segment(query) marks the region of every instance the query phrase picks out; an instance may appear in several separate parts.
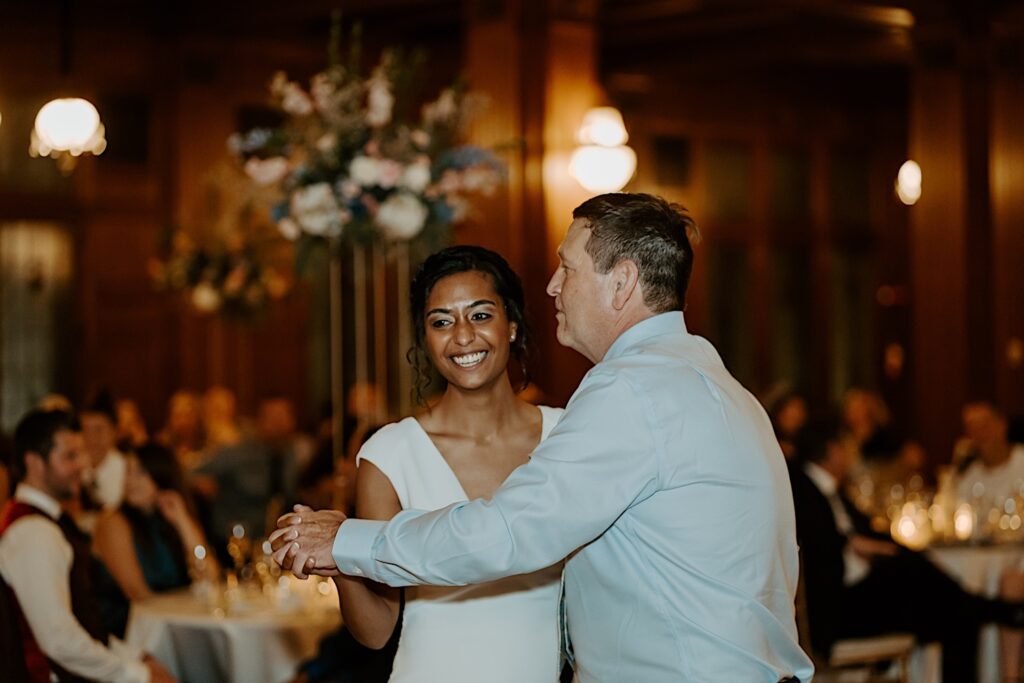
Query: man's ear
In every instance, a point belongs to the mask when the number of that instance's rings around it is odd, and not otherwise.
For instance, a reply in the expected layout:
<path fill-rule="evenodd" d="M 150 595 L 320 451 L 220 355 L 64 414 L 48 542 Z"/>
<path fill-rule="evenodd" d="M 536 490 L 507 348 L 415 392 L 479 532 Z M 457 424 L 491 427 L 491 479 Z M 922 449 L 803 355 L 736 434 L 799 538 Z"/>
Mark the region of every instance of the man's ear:
<path fill-rule="evenodd" d="M 612 304 L 616 311 L 620 311 L 624 308 L 631 298 L 641 294 L 639 283 L 639 271 L 637 265 L 631 260 L 626 259 L 621 261 L 612 268 Z"/>
<path fill-rule="evenodd" d="M 33 471 L 41 469 L 45 470 L 46 464 L 46 459 L 40 454 L 34 451 L 26 451 L 24 458 L 26 474 Z"/>

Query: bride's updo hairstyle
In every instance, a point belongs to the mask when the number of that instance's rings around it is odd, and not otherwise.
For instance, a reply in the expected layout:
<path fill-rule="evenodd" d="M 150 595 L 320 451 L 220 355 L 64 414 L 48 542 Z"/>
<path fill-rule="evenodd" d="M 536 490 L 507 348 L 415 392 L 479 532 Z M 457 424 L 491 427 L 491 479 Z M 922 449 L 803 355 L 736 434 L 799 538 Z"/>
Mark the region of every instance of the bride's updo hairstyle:
<path fill-rule="evenodd" d="M 499 254 L 479 246 L 461 245 L 447 248 L 432 254 L 421 265 L 411 283 L 410 290 L 410 308 L 414 333 L 414 344 L 406 355 L 416 374 L 414 391 L 416 403 L 423 404 L 424 393 L 438 376 L 428 357 L 425 346 L 425 316 L 427 302 L 434 286 L 445 277 L 466 272 L 478 272 L 489 278 L 496 293 L 501 299 L 509 323 L 515 323 L 517 329 L 514 341 L 510 343 L 510 355 L 518 361 L 521 371 L 521 389 L 530 382 L 527 364 L 529 344 L 531 337 L 525 316 L 524 294 L 520 278 Z"/>

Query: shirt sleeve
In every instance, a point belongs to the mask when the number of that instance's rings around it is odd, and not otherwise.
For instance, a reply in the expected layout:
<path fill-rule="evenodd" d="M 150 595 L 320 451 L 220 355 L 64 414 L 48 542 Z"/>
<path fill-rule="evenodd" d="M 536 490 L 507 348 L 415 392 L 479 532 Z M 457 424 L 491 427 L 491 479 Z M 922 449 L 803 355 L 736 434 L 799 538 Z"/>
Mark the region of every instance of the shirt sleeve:
<path fill-rule="evenodd" d="M 434 512 L 404 510 L 387 523 L 348 519 L 339 530 L 332 550 L 340 571 L 395 586 L 419 585 L 465 585 L 533 571 L 554 564 L 605 532 L 628 507 L 654 493 L 658 485 L 659 451 L 643 405 L 647 398 L 635 391 L 625 378 L 610 371 L 591 371 L 573 398 L 559 423 L 533 453 L 530 461 L 515 470 L 490 500 L 481 499 L 458 503 Z"/>
<path fill-rule="evenodd" d="M 4 578 L 18 597 L 19 604 L 42 652 L 69 671 L 86 679 L 116 683 L 146 683 L 149 679 L 149 670 L 135 655 L 117 654 L 92 638 L 72 614 L 69 577 L 73 555 L 70 547 L 57 526 L 41 517 L 33 516 L 16 521 L 5 533 L 0 544 L 0 565 Z"/>

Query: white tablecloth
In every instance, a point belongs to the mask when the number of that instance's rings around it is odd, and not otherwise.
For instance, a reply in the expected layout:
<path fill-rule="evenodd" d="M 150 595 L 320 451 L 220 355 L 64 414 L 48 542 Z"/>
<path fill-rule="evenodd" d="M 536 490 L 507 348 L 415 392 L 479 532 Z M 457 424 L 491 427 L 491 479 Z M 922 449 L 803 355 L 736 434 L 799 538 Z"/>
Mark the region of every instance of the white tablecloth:
<path fill-rule="evenodd" d="M 1001 575 L 1007 568 L 1019 565 L 1024 558 L 1024 544 L 1004 544 L 987 546 L 956 546 L 934 547 L 927 550 L 928 557 L 938 566 L 958 581 L 965 590 L 988 597 L 998 596 Z M 979 646 L 979 683 L 1000 683 L 1000 657 L 998 627 L 991 625 L 982 629 Z M 913 678 L 921 683 L 934 683 L 940 680 L 937 663 L 919 658 L 914 667 L 919 673 Z"/>
<path fill-rule="evenodd" d="M 319 639 L 341 625 L 333 583 L 328 595 L 313 594 L 314 583 L 273 600 L 255 594 L 228 601 L 199 601 L 188 590 L 162 594 L 132 605 L 126 637 L 127 642 L 152 654 L 184 683 L 281 683 L 293 677 L 299 662 L 315 654 Z"/>

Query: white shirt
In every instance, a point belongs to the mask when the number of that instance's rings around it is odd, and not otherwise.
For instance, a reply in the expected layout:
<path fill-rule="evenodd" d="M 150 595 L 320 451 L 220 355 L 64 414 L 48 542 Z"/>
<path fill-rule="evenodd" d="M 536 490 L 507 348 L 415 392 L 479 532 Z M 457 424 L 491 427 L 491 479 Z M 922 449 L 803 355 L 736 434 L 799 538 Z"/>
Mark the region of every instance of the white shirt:
<path fill-rule="evenodd" d="M 112 636 L 109 648 L 93 639 L 72 614 L 69 577 L 74 554 L 71 546 L 56 523 L 61 514 L 60 503 L 44 492 L 22 483 L 15 490 L 14 499 L 36 507 L 52 519 L 46 519 L 39 515 L 28 515 L 15 521 L 0 538 L 0 574 L 14 592 L 27 622 L 42 652 L 70 672 L 87 679 L 113 683 L 149 683 L 149 670 L 140 660 L 140 654 Z"/>
<path fill-rule="evenodd" d="M 1018 495 L 1018 489 L 1024 482 L 1024 445 L 1017 444 L 1013 447 L 1006 462 L 994 468 L 989 467 L 979 460 L 972 463 L 960 477 L 957 486 L 958 500 L 971 501 L 977 496 L 989 500 L 992 504 L 999 505 L 1007 498 Z"/>
<path fill-rule="evenodd" d="M 580 384 L 558 424 L 527 463 L 514 470 L 490 500 L 465 501 L 434 512 L 404 510 L 387 523 L 356 519 L 342 523 L 332 552 L 340 570 L 392 585 L 464 585 L 537 570 L 567 557 L 564 576 L 565 609 L 580 683 L 743 681 L 747 683 L 774 683 L 791 675 L 810 681 L 814 666 L 797 644 L 794 605 L 798 566 L 793 499 L 783 457 L 767 416 L 756 399 L 729 374 L 711 343 L 687 332 L 680 311 L 645 319 L 622 334 Z"/>
<path fill-rule="evenodd" d="M 124 495 L 124 491 L 127 462 L 125 457 L 119 450 L 111 449 L 92 473 L 92 487 L 91 491 L 95 502 L 99 504 L 105 509 L 114 509 L 120 506 Z"/>
<path fill-rule="evenodd" d="M 828 501 L 833 513 L 838 531 L 847 538 L 857 532 L 838 494 L 838 485 L 836 479 L 831 474 L 815 463 L 809 462 L 804 465 L 804 470 L 808 477 Z M 846 543 L 843 550 L 844 564 L 844 585 L 850 586 L 864 579 L 870 571 L 870 564 L 867 559 L 855 552 L 850 543 Z"/>

